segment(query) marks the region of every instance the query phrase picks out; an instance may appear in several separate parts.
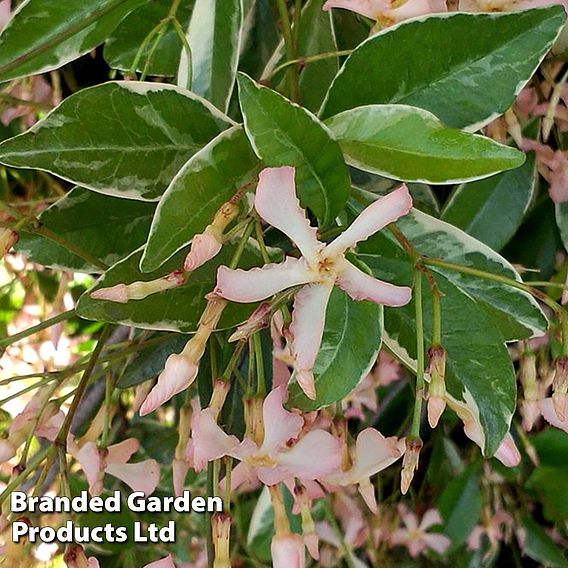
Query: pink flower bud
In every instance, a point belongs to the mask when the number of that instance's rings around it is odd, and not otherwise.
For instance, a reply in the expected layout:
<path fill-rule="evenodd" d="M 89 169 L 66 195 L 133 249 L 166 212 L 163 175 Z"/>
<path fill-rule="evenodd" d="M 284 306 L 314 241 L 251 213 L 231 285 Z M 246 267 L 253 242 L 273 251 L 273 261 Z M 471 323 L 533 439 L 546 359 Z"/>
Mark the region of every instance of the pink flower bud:
<path fill-rule="evenodd" d="M 501 444 L 497 450 L 495 457 L 501 461 L 506 467 L 516 467 L 521 462 L 521 455 L 510 433 L 507 433 Z"/>
<path fill-rule="evenodd" d="M 235 332 L 229 337 L 229 342 L 233 342 L 241 340 L 247 340 L 255 333 L 268 326 L 271 313 L 272 307 L 269 303 L 262 303 L 253 313 L 245 323 L 239 326 Z"/>
<path fill-rule="evenodd" d="M 304 543 L 300 535 L 289 533 L 287 534 L 276 534 L 273 538 L 271 544 L 271 549 L 273 568 L 305 568 L 305 562 Z"/>
<path fill-rule="evenodd" d="M 184 270 L 189 272 L 194 270 L 206 263 L 209 260 L 215 257 L 220 251 L 222 247 L 222 244 L 218 236 L 211 232 L 205 232 L 194 236 L 189 253 L 188 253 L 184 262 Z"/>
<path fill-rule="evenodd" d="M 555 364 L 555 371 L 553 381 L 553 393 L 552 397 L 554 408 L 559 420 L 564 421 L 566 414 L 566 406 L 568 390 L 568 356 L 561 356 L 556 359 Z"/>
<path fill-rule="evenodd" d="M 111 287 L 103 288 L 94 291 L 90 293 L 91 298 L 98 300 L 104 300 L 111 301 L 119 303 L 127 303 L 129 298 L 128 295 L 128 290 L 126 285 L 121 283 Z"/>
<path fill-rule="evenodd" d="M 212 533 L 215 552 L 214 568 L 231 568 L 230 559 L 230 538 L 231 516 L 225 513 L 217 513 L 213 515 L 212 522 Z"/>
<path fill-rule="evenodd" d="M 430 378 L 428 392 L 428 420 L 431 427 L 435 429 L 446 406 L 445 394 L 446 395 L 445 383 L 446 351 L 442 346 L 438 345 L 430 348 L 428 353 L 429 359 L 429 364 L 427 374 Z"/>

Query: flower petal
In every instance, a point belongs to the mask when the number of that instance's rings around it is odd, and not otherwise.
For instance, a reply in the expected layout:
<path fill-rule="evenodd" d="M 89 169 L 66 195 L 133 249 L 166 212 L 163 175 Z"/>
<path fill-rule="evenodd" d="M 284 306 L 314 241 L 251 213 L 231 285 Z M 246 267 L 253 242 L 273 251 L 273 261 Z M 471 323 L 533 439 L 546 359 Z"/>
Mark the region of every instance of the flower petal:
<path fill-rule="evenodd" d="M 285 289 L 309 282 L 312 278 L 304 261 L 289 257 L 282 263 L 278 264 L 268 264 L 262 267 L 249 270 L 238 269 L 234 270 L 224 266 L 220 266 L 217 273 L 217 284 L 214 293 L 230 301 L 246 303 L 263 300 Z"/>
<path fill-rule="evenodd" d="M 156 384 L 150 392 L 140 408 L 139 413 L 142 416 L 149 414 L 177 394 L 190 386 L 196 378 L 198 370 L 198 366 L 181 354 L 173 354 L 168 357 L 164 369 L 159 376 Z"/>
<path fill-rule="evenodd" d="M 134 491 L 140 491 L 147 495 L 153 493 L 159 483 L 160 471 L 158 463 L 154 459 L 150 459 L 138 463 L 114 464 L 107 465 L 105 472 L 119 479 L 129 486 Z"/>
<path fill-rule="evenodd" d="M 193 459 L 194 468 L 199 472 L 210 461 L 224 456 L 235 450 L 239 443 L 238 439 L 234 436 L 227 435 L 218 425 L 214 419 L 210 409 L 204 409 L 192 421 Z"/>
<path fill-rule="evenodd" d="M 352 11 L 374 20 L 386 9 L 390 8 L 391 2 L 390 0 L 329 0 L 323 5 L 323 10 L 328 11 L 332 8 L 341 8 Z"/>
<path fill-rule="evenodd" d="M 434 533 L 436 534 L 425 534 L 423 537 L 424 542 L 432 549 L 439 554 L 443 554 L 447 550 L 451 543 L 451 541 L 446 535 L 440 534 Z"/>
<path fill-rule="evenodd" d="M 394 437 L 385 438 L 380 432 L 373 428 L 367 428 L 357 435 L 354 464 L 347 474 L 352 483 L 356 483 L 372 476 L 389 466 L 400 458 L 404 452 L 404 439 L 398 439 Z"/>
<path fill-rule="evenodd" d="M 438 510 L 434 509 L 429 509 L 423 516 L 420 523 L 419 528 L 423 531 L 427 531 L 431 526 L 441 525 L 443 522 L 442 518 Z"/>
<path fill-rule="evenodd" d="M 355 300 L 369 300 L 376 303 L 394 307 L 399 307 L 407 304 L 411 298 L 411 288 L 404 286 L 397 286 L 377 279 L 365 273 L 357 268 L 349 262 L 345 262 L 345 268 L 337 280 L 337 285 L 350 295 L 349 296 Z"/>
<path fill-rule="evenodd" d="M 100 454 L 95 442 L 86 442 L 74 455 L 82 469 L 89 485 L 89 492 L 93 495 L 99 494 L 102 489 L 100 486 L 100 477 L 102 466 Z"/>
<path fill-rule="evenodd" d="M 553 402 L 551 396 L 540 401 L 539 402 L 539 406 L 543 416 L 545 420 L 555 427 L 563 430 L 568 433 L 568 413 L 564 420 L 560 420 L 554 408 Z"/>
<path fill-rule="evenodd" d="M 139 441 L 134 438 L 129 438 L 117 444 L 112 445 L 107 448 L 106 464 L 122 464 L 127 463 L 134 453 L 139 449 L 140 445 Z"/>
<path fill-rule="evenodd" d="M 260 216 L 268 223 L 288 236 L 299 248 L 303 256 L 309 260 L 315 259 L 318 251 L 324 246 L 317 240 L 317 230 L 311 226 L 296 196 L 295 181 L 295 167 L 284 166 L 276 168 L 266 168 L 260 174 L 255 200 L 255 207 Z"/>
<path fill-rule="evenodd" d="M 305 568 L 305 555 L 303 539 L 297 534 L 284 534 L 276 535 L 272 538 L 271 547 L 272 564 L 274 568 Z"/>
<path fill-rule="evenodd" d="M 350 227 L 326 247 L 326 253 L 331 255 L 344 253 L 347 249 L 355 246 L 358 242 L 363 241 L 386 226 L 409 212 L 412 206 L 412 199 L 406 185 L 403 184 L 400 188 L 385 196 L 380 198 L 363 210 L 360 214 L 353 222 Z"/>
<path fill-rule="evenodd" d="M 172 558 L 171 554 L 166 557 L 157 561 L 151 563 L 144 566 L 143 568 L 176 568 Z"/>
<path fill-rule="evenodd" d="M 296 294 L 294 300 L 294 306 L 290 331 L 293 337 L 292 350 L 295 361 L 298 382 L 308 397 L 315 399 L 315 387 L 313 387 L 313 379 L 312 370 L 320 348 L 324 330 L 326 310 L 330 295 L 333 288 L 333 283 L 307 285 Z M 311 377 L 311 385 L 309 380 L 300 382 L 300 378 Z"/>
<path fill-rule="evenodd" d="M 283 404 L 287 398 L 287 392 L 285 387 L 281 386 L 272 390 L 264 400 L 263 408 L 264 437 L 260 452 L 269 454 L 279 449 L 289 440 L 297 437 L 303 427 L 304 421 L 302 417 L 284 409 Z"/>
<path fill-rule="evenodd" d="M 311 431 L 289 450 L 280 452 L 274 459 L 280 465 L 284 466 L 295 476 L 301 479 L 317 479 L 339 470 L 341 461 L 341 443 L 328 432 L 319 429 Z"/>
<path fill-rule="evenodd" d="M 498 449 L 497 450 L 494 457 L 498 459 L 507 467 L 516 467 L 521 462 L 521 455 L 510 433 L 507 433 Z"/>

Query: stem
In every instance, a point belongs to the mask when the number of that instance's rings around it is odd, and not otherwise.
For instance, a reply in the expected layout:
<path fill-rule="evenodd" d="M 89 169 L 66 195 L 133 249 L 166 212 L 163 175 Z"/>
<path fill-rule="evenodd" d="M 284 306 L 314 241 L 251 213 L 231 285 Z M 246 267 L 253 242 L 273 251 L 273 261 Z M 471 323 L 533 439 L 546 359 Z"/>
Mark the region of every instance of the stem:
<path fill-rule="evenodd" d="M 144 52 L 155 35 L 165 26 L 167 26 L 169 19 L 165 18 L 158 23 L 146 36 L 140 45 L 136 53 L 132 64 L 127 74 L 128 76 L 136 78 L 136 71 L 138 67 Z"/>
<path fill-rule="evenodd" d="M 230 269 L 236 269 L 243 253 L 246 245 L 254 229 L 255 221 L 251 220 L 245 229 L 240 239 L 230 264 Z"/>
<path fill-rule="evenodd" d="M 212 526 L 212 513 L 208 511 L 206 512 L 207 520 L 206 548 L 207 552 L 208 568 L 214 568 L 214 559 L 215 555 L 213 543 Z M 213 462 L 209 462 L 207 468 L 207 495 L 214 496 L 214 487 Z"/>
<path fill-rule="evenodd" d="M 269 79 L 272 79 L 276 74 L 290 66 L 295 65 L 299 65 L 304 66 L 310 63 L 334 57 L 340 57 L 350 55 L 353 50 L 349 49 L 345 50 L 339 50 L 330 52 L 326 52 L 309 56 L 302 57 L 286 61 L 274 68 L 274 70 L 269 74 Z"/>
<path fill-rule="evenodd" d="M 0 349 L 2 349 L 36 333 L 53 326 L 61 322 L 69 319 L 75 315 L 75 310 L 72 309 L 54 316 L 38 324 L 27 329 L 12 335 L 0 341 Z"/>
<path fill-rule="evenodd" d="M 417 359 L 416 380 L 415 401 L 413 417 L 410 436 L 414 438 L 419 438 L 424 386 L 424 374 L 425 360 L 424 337 L 423 309 L 422 300 L 422 272 L 417 268 L 415 271 L 414 294 L 417 342 Z"/>
<path fill-rule="evenodd" d="M 260 335 L 259 333 L 256 333 L 251 337 L 255 353 L 256 373 L 256 378 L 257 396 L 264 397 L 266 393 L 266 389 L 264 367 L 264 361 L 261 342 Z"/>
<path fill-rule="evenodd" d="M 432 344 L 436 346 L 441 345 L 441 294 L 437 286 L 432 289 Z"/>
<path fill-rule="evenodd" d="M 20 106 L 24 106 L 34 108 L 40 111 L 50 111 L 53 107 L 52 105 L 31 100 L 27 100 L 18 98 L 13 96 L 6 93 L 0 93 L 0 104 L 6 103 L 7 105 Z"/>
<path fill-rule="evenodd" d="M 179 38 L 182 43 L 184 51 L 185 51 L 188 63 L 187 78 L 185 88 L 191 91 L 192 83 L 192 60 L 193 58 L 191 48 L 188 41 L 186 36 L 178 20 L 175 17 L 172 21 L 172 24 Z"/>
<path fill-rule="evenodd" d="M 276 0 L 276 4 L 281 22 L 282 33 L 284 40 L 286 54 L 286 58 L 288 61 L 292 61 L 296 58 L 294 41 L 292 33 L 291 24 L 286 4 L 286 0 Z M 287 78 L 290 94 L 290 98 L 297 103 L 299 100 L 299 84 L 297 67 L 295 65 L 288 71 Z"/>
<path fill-rule="evenodd" d="M 60 429 L 54 444 L 66 447 L 66 442 L 71 426 L 72 421 L 81 400 L 83 396 L 104 345 L 110 334 L 112 327 L 108 325 L 105 325 L 94 350 L 85 369 L 74 397 L 61 429 Z"/>

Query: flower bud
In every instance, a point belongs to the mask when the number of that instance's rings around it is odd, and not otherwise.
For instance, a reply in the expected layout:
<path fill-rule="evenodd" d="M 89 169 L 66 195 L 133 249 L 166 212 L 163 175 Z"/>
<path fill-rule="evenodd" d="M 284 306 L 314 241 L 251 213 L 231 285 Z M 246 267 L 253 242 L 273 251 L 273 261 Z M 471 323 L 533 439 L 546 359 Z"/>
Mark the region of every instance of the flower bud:
<path fill-rule="evenodd" d="M 310 554 L 314 560 L 319 560 L 319 538 L 315 530 L 315 525 L 311 514 L 310 505 L 310 501 L 305 487 L 301 485 L 294 487 L 294 491 L 298 504 L 299 502 L 301 516 L 303 537 L 304 537 L 304 543 Z"/>
<path fill-rule="evenodd" d="M 170 273 L 163 277 L 148 282 L 138 281 L 128 284 L 121 283 L 111 287 L 101 288 L 92 292 L 90 296 L 94 299 L 111 301 L 119 303 L 126 303 L 130 300 L 138 300 L 143 299 L 153 294 L 179 287 L 185 283 L 185 277 L 182 272 L 178 270 Z"/>
<path fill-rule="evenodd" d="M 272 562 L 273 568 L 305 568 L 305 560 L 304 543 L 299 534 L 286 533 L 288 534 L 277 534 L 272 538 L 271 549 Z"/>
<path fill-rule="evenodd" d="M 259 447 L 263 444 L 264 436 L 263 405 L 263 400 L 259 398 L 246 398 L 243 400 L 244 406 L 244 416 L 246 427 L 246 437 L 252 439 Z"/>
<path fill-rule="evenodd" d="M 269 303 L 262 303 L 253 313 L 246 322 L 239 326 L 235 332 L 229 337 L 229 342 L 233 342 L 241 340 L 247 340 L 255 333 L 268 326 L 269 324 L 272 307 Z"/>
<path fill-rule="evenodd" d="M 429 364 L 427 372 L 430 378 L 428 393 L 428 420 L 431 427 L 435 429 L 446 406 L 445 372 L 446 364 L 446 351 L 442 346 L 438 345 L 430 348 L 428 353 L 429 357 Z"/>
<path fill-rule="evenodd" d="M 231 568 L 230 559 L 230 540 L 231 516 L 226 513 L 215 513 L 212 518 L 212 530 L 213 542 L 215 551 L 214 568 Z"/>
<path fill-rule="evenodd" d="M 403 467 L 401 473 L 401 491 L 403 495 L 407 493 L 413 479 L 415 471 L 418 468 L 420 452 L 423 445 L 421 438 L 406 438 L 406 450 L 403 459 Z"/>

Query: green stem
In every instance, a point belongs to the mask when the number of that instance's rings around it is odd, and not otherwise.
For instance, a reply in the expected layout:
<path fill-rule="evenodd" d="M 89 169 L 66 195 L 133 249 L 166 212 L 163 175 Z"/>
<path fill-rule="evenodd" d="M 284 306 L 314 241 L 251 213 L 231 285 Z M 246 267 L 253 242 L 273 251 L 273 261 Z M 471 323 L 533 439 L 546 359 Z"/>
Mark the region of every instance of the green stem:
<path fill-rule="evenodd" d="M 5 93 L 0 93 L 0 105 L 4 103 L 11 106 L 24 106 L 34 108 L 40 111 L 50 111 L 54 106 L 44 103 L 38 102 L 31 100 L 27 100 L 18 98 Z"/>
<path fill-rule="evenodd" d="M 415 402 L 410 436 L 416 438 L 420 438 L 420 429 L 422 408 L 424 385 L 425 351 L 424 346 L 424 330 L 423 313 L 422 290 L 422 272 L 418 267 L 415 271 L 414 292 L 417 345 L 417 358 L 416 379 Z"/>
<path fill-rule="evenodd" d="M 441 296 L 440 292 L 437 287 L 434 289 L 432 289 L 432 344 L 437 346 L 442 344 L 441 343 Z"/>
<path fill-rule="evenodd" d="M 296 58 L 294 41 L 292 33 L 291 24 L 286 3 L 286 0 L 276 0 L 276 4 L 278 11 L 281 24 L 282 33 L 284 40 L 286 54 L 286 58 L 289 62 Z M 290 69 L 288 70 L 287 77 L 289 92 L 291 100 L 298 102 L 299 100 L 299 81 L 297 68 L 295 65 Z"/>
<path fill-rule="evenodd" d="M 257 396 L 264 397 L 266 393 L 265 375 L 264 368 L 264 360 L 260 335 L 259 333 L 256 333 L 251 337 L 255 353 L 256 373 L 256 378 Z"/>
<path fill-rule="evenodd" d="M 252 234 L 255 225 L 255 221 L 251 220 L 248 224 L 243 233 L 240 239 L 230 264 L 230 269 L 236 269 L 249 239 Z"/>
<path fill-rule="evenodd" d="M 298 58 L 286 61 L 274 68 L 270 74 L 268 79 L 272 79 L 276 74 L 292 65 L 299 65 L 303 66 L 310 63 L 335 57 L 347 56 L 351 54 L 353 50 L 350 49 L 346 50 L 340 50 L 312 55 Z"/>
<path fill-rule="evenodd" d="M 0 349 L 2 349 L 36 333 L 53 326 L 61 322 L 69 319 L 75 315 L 75 310 L 72 309 L 54 316 L 38 324 L 8 337 L 0 341 Z"/>
<path fill-rule="evenodd" d="M 155 35 L 159 33 L 161 29 L 168 25 L 169 21 L 169 18 L 165 18 L 158 23 L 146 36 L 140 45 L 136 53 L 132 64 L 127 74 L 128 76 L 136 78 L 136 70 L 137 70 L 143 55 L 150 42 L 154 37 Z"/>
<path fill-rule="evenodd" d="M 25 388 L 1 400 L 0 401 L 0 407 L 1 407 L 8 402 L 17 398 L 26 393 L 41 387 L 46 383 L 51 382 L 54 378 L 48 378 L 28 386 Z"/>
<path fill-rule="evenodd" d="M 186 35 L 183 30 L 178 20 L 174 18 L 172 21 L 172 24 L 181 42 L 187 58 L 187 79 L 185 87 L 186 89 L 191 90 L 192 86 L 192 57 L 193 59 L 191 48 L 187 39 Z"/>

